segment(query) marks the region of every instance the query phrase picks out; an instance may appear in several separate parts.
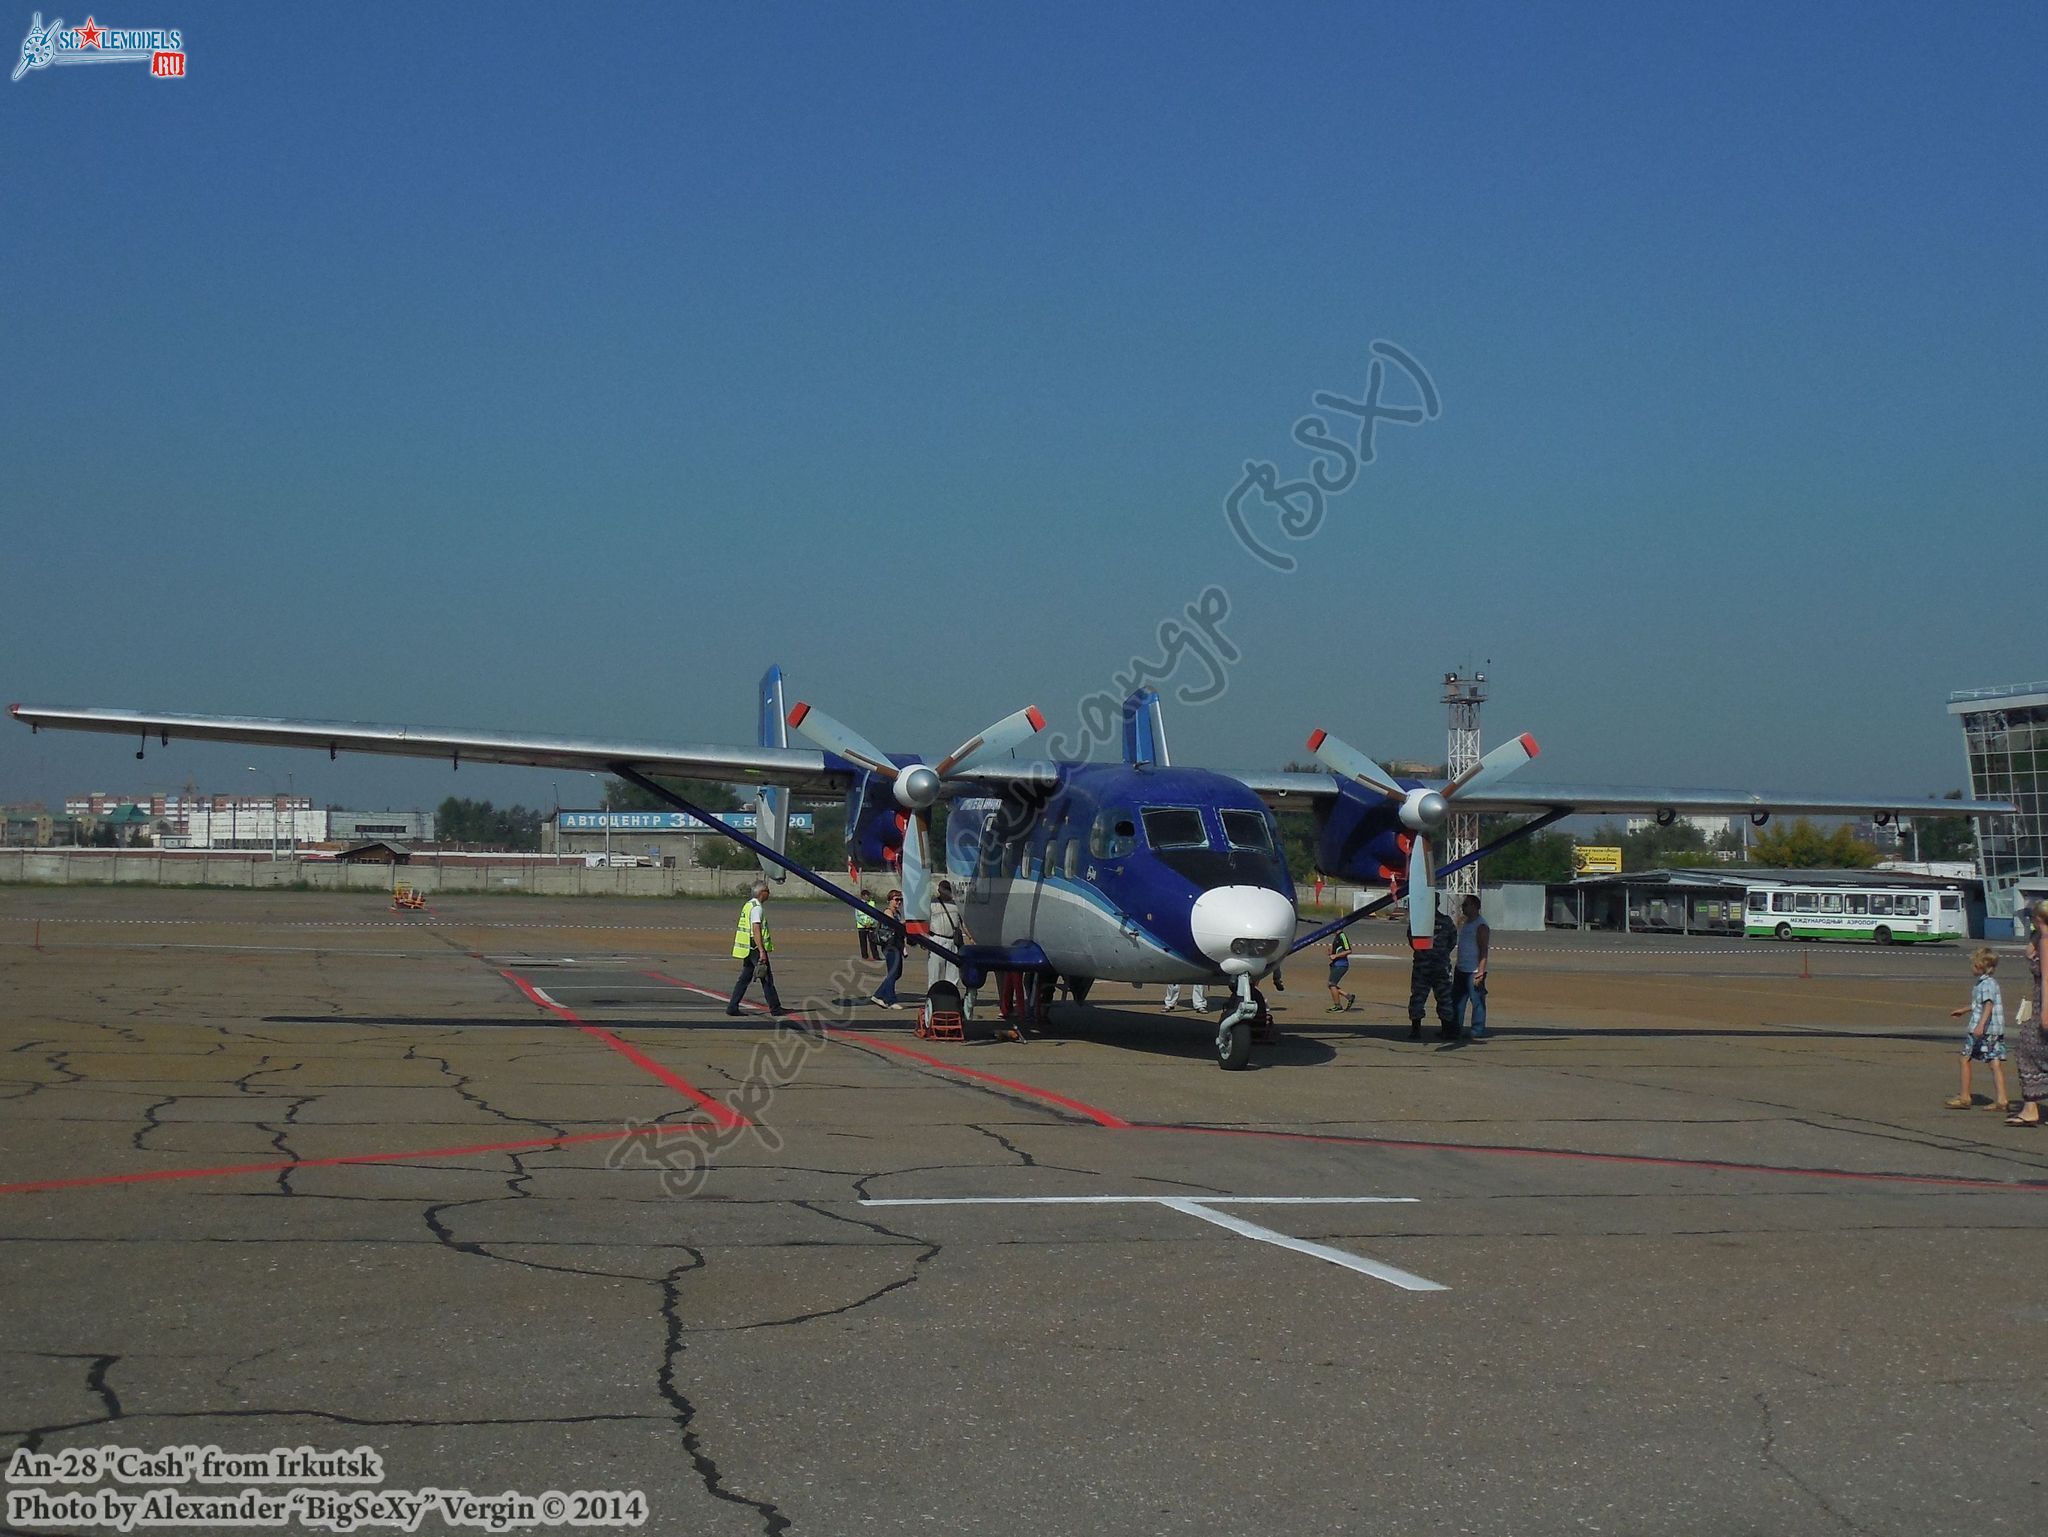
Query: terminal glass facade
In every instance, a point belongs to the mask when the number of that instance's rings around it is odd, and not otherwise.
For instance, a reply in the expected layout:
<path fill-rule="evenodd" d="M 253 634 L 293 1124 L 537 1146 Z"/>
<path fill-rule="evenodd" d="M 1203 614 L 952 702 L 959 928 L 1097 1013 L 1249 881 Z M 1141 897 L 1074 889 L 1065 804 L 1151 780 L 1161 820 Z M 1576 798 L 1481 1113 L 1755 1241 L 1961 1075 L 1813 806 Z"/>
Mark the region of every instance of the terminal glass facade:
<path fill-rule="evenodd" d="M 1951 695 L 1949 709 L 1963 727 L 1973 797 L 2009 801 L 2017 807 L 2017 816 L 1978 822 L 1979 865 L 1986 889 L 1987 913 L 2010 916 L 2015 885 L 2025 877 L 2034 885 L 2048 868 L 2048 681 L 2011 688 L 1964 691 Z"/>

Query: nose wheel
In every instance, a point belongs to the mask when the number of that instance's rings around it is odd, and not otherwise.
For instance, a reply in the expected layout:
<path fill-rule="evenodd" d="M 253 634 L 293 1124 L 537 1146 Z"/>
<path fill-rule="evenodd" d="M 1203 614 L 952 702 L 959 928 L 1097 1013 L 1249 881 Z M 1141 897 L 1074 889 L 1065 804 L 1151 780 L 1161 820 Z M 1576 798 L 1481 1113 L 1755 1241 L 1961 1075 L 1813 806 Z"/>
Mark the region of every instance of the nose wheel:
<path fill-rule="evenodd" d="M 1278 1038 L 1271 1012 L 1264 995 L 1251 986 L 1248 976 L 1239 975 L 1236 1004 L 1220 1018 L 1216 1040 L 1218 1066 L 1227 1071 L 1242 1070 L 1248 1065 L 1254 1041 L 1270 1042 Z"/>

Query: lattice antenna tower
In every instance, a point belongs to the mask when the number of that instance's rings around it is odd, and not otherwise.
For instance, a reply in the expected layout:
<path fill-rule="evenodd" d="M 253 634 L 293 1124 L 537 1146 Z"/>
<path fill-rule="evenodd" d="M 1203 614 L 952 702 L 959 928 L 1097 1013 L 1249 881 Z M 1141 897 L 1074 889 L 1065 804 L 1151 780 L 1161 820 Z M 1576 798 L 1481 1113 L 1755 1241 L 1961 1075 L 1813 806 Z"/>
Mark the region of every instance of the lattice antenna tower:
<path fill-rule="evenodd" d="M 1447 774 L 1453 778 L 1478 763 L 1482 755 L 1481 710 L 1487 696 L 1485 672 L 1470 670 L 1445 673 L 1443 699 L 1448 711 Z M 1455 812 L 1446 820 L 1443 862 L 1451 862 L 1477 851 L 1479 844 L 1479 819 L 1477 813 Z M 1479 892 L 1479 869 L 1475 863 L 1454 871 L 1441 885 L 1455 911 L 1465 895 Z"/>

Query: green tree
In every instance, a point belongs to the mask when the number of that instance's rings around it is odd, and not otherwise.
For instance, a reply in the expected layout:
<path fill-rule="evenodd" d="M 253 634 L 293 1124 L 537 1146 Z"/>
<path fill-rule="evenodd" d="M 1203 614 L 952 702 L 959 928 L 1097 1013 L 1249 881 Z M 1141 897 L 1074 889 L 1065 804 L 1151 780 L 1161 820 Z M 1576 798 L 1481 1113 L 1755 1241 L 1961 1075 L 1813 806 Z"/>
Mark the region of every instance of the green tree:
<path fill-rule="evenodd" d="M 1858 839 L 1846 824 L 1824 834 L 1808 818 L 1800 818 L 1787 828 L 1759 832 L 1752 845 L 1752 860 L 1765 867 L 1802 869 L 1811 868 L 1861 869 L 1877 865 L 1880 851 Z"/>
<path fill-rule="evenodd" d="M 1731 833 L 1719 839 L 1710 839 L 1688 819 L 1679 818 L 1666 828 L 1652 823 L 1630 833 L 1612 822 L 1601 824 L 1586 842 L 1593 846 L 1620 847 L 1623 852 L 1623 870 L 1630 873 L 1656 869 L 1715 865 L 1730 862 L 1724 855 L 1740 856 L 1740 833 Z"/>
<path fill-rule="evenodd" d="M 1575 872 L 1573 857 L 1574 839 L 1565 833 L 1541 832 L 1519 841 L 1480 862 L 1481 879 L 1487 883 L 1518 882 L 1562 883 L 1571 880 Z M 1505 834 L 1523 819 L 1511 817 L 1482 817 L 1479 837 L 1482 845 Z"/>
<path fill-rule="evenodd" d="M 490 850 L 533 851 L 539 848 L 543 812 L 517 804 L 501 809 L 488 800 L 474 800 L 449 796 L 436 809 L 437 834 L 441 842 Z"/>
<path fill-rule="evenodd" d="M 1910 818 L 1914 831 L 1902 834 L 1901 851 L 1910 856 L 1917 846 L 1918 856 L 1923 861 L 1975 860 L 1978 854 L 1973 819 L 1962 816 L 1932 816 L 1923 814 Z M 1943 798 L 1955 801 L 1962 798 L 1962 790 L 1952 790 Z"/>

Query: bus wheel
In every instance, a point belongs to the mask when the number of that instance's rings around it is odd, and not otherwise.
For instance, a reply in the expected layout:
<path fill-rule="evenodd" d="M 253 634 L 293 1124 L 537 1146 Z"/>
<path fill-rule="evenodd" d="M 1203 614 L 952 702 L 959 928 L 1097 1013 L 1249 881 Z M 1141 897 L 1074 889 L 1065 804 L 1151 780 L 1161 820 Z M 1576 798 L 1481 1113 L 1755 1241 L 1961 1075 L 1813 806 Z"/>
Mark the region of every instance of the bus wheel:
<path fill-rule="evenodd" d="M 1789 940 L 1792 936 L 1792 931 L 1789 923 L 1780 923 L 1775 930 L 1775 937 L 1780 940 Z"/>
<path fill-rule="evenodd" d="M 1893 943 L 1894 936 L 1892 931 L 1888 926 L 1880 925 L 1874 930 L 1874 938 L 1879 945 L 1889 945 Z"/>

